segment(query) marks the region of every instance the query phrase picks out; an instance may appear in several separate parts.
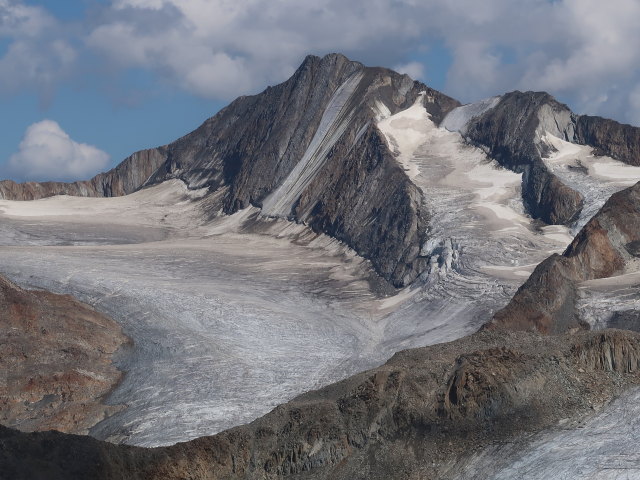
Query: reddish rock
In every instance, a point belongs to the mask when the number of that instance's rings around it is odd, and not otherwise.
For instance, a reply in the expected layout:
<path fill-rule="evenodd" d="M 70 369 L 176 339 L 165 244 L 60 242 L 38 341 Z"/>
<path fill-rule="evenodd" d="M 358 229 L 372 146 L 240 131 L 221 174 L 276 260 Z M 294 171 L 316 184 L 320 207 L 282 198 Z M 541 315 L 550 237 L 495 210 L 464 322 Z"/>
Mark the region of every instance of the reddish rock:
<path fill-rule="evenodd" d="M 117 323 L 68 295 L 57 295 L 49 292 L 23 290 L 0 276 L 0 423 L 26 431 L 34 431 L 55 429 L 63 432 L 86 433 L 91 426 L 122 407 L 102 405 L 101 400 L 121 379 L 122 374 L 112 363 L 112 355 L 128 340 Z"/>

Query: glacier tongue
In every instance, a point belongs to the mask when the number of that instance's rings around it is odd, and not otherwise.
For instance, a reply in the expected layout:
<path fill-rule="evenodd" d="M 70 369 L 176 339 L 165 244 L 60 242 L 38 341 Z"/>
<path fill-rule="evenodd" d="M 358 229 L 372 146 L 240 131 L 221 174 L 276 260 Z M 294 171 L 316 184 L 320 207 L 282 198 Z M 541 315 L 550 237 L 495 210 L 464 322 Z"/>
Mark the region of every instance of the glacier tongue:
<path fill-rule="evenodd" d="M 457 477 L 473 480 L 507 480 L 517 478 L 525 478 L 529 480 L 564 479 L 589 480 L 595 479 L 610 480 L 635 479 L 640 478 L 640 457 L 637 446 L 640 441 L 640 389 L 635 388 L 624 394 L 591 418 L 580 424 L 556 428 L 519 441 L 495 445 L 478 455 L 457 473 Z"/>

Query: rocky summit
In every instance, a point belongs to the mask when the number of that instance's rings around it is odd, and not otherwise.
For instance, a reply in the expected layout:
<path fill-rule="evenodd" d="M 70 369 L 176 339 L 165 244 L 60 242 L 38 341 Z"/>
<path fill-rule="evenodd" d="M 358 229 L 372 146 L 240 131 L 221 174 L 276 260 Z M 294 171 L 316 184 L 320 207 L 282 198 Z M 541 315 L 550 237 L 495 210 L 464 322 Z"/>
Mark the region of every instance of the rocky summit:
<path fill-rule="evenodd" d="M 512 92 L 466 105 L 390 69 L 364 66 L 339 54 L 306 58 L 291 78 L 256 95 L 240 97 L 186 136 L 160 147 L 134 153 L 115 168 L 83 182 L 0 182 L 0 274 L 2 379 L 0 393 L 0 478 L 95 479 L 231 479 L 598 478 L 611 472 L 640 477 L 636 446 L 640 399 L 640 129 L 610 120 L 577 114 L 544 92 Z"/>

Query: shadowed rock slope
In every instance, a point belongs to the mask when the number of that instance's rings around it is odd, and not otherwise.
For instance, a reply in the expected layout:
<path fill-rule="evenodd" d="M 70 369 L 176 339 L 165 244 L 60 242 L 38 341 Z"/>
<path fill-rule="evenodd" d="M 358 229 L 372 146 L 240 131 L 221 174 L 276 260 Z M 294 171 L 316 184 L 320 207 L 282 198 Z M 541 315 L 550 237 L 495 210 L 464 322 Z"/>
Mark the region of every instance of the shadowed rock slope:
<path fill-rule="evenodd" d="M 0 427 L 0 471 L 6 478 L 93 479 L 265 479 L 269 478 L 358 479 L 454 478 L 466 459 L 491 443 L 553 426 L 562 418 L 583 416 L 603 405 L 624 388 L 640 382 L 640 334 L 609 330 L 598 332 L 584 332 L 571 336 L 541 336 L 537 334 L 484 332 L 450 343 L 399 352 L 387 364 L 317 391 L 310 392 L 276 409 L 251 424 L 171 447 L 147 449 L 103 443 L 93 439 L 50 432 L 28 434 Z"/>
<path fill-rule="evenodd" d="M 559 333 L 586 326 L 580 322 L 575 307 L 578 283 L 587 280 L 605 278 L 623 273 L 630 267 L 637 268 L 637 260 L 640 256 L 637 247 L 640 243 L 640 183 L 613 195 L 602 208 L 584 227 L 562 255 L 555 254 L 538 265 L 530 277 L 517 292 L 509 304 L 503 309 L 496 313 L 493 320 L 484 328 L 518 330 L 535 330 L 545 333 Z"/>
<path fill-rule="evenodd" d="M 49 292 L 23 290 L 0 276 L 0 423 L 27 431 L 55 429 L 73 433 L 86 433 L 89 428 L 120 408 L 102 405 L 101 400 L 119 381 L 122 374 L 112 363 L 112 354 L 128 341 L 117 323 L 67 295 L 56 295 Z"/>
<path fill-rule="evenodd" d="M 542 159 L 548 148 L 541 140 L 541 136 L 547 131 L 567 141 L 573 141 L 574 134 L 572 121 L 573 115 L 567 107 L 559 103 L 548 94 L 531 92 L 512 92 L 503 96 L 495 107 L 470 121 L 466 128 L 465 136 L 470 142 L 487 149 L 489 154 L 502 165 L 523 175 L 522 191 L 525 208 L 530 215 L 551 224 L 567 224 L 577 217 L 583 205 L 583 199 L 580 194 L 564 184 L 546 168 Z"/>

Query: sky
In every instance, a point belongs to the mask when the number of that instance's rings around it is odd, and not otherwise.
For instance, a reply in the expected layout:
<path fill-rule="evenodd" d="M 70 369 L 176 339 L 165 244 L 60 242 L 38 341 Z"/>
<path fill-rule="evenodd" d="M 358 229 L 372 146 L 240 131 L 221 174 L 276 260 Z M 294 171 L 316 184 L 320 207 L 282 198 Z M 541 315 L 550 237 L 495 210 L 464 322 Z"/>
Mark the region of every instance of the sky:
<path fill-rule="evenodd" d="M 239 95 L 253 94 L 287 79 L 307 55 L 339 52 L 368 65 L 391 67 L 467 103 L 512 90 L 544 90 L 568 105 L 577 113 L 599 115 L 640 126 L 640 0 L 336 0 L 0 0 L 0 177 L 18 180 L 71 180 L 88 178 L 112 167 L 137 150 L 169 143 L 190 131 Z"/>

